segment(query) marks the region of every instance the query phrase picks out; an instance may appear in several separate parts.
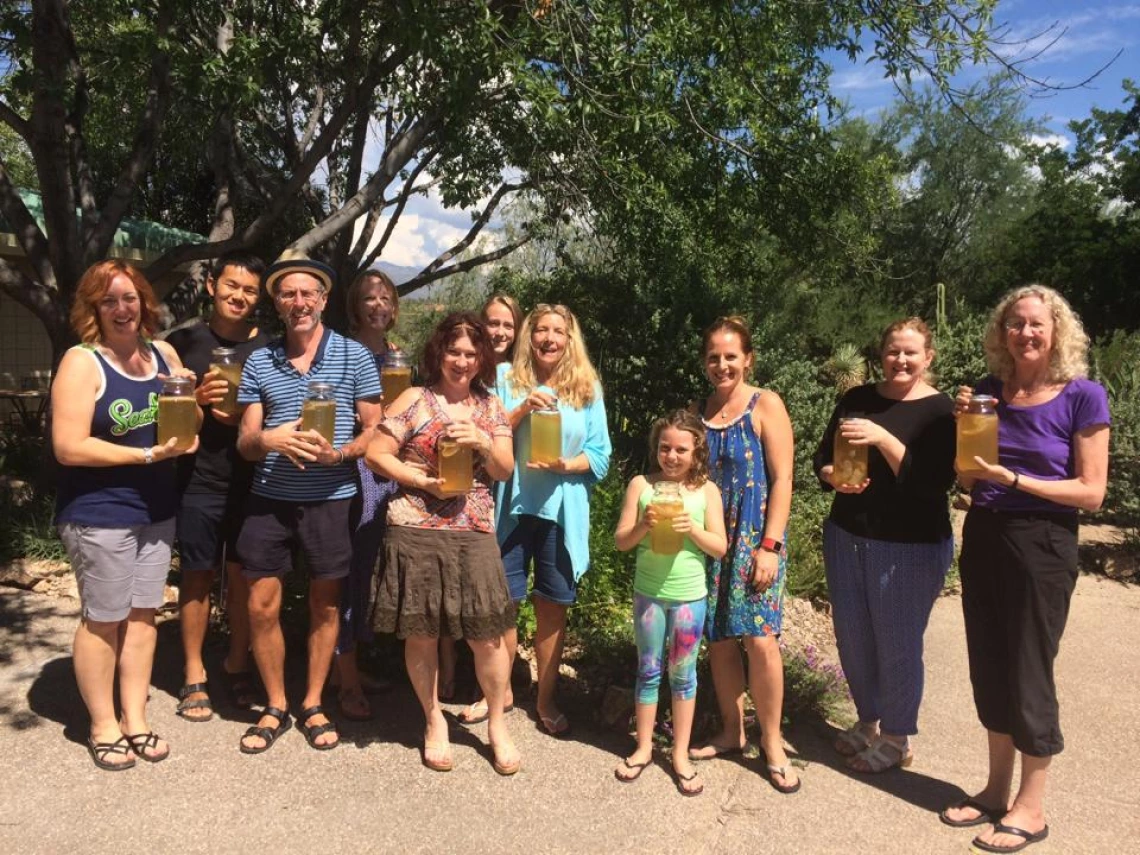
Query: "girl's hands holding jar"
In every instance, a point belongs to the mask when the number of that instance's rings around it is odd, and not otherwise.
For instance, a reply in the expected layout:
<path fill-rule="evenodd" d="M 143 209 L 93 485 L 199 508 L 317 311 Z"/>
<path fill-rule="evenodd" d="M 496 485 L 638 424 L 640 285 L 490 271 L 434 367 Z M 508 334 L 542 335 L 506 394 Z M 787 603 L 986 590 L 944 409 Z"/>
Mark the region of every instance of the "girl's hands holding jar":
<path fill-rule="evenodd" d="M 523 405 L 529 413 L 537 410 L 552 407 L 557 405 L 557 397 L 551 393 L 535 389 L 528 396 L 525 400 Z"/>
<path fill-rule="evenodd" d="M 837 429 L 850 444 L 855 445 L 880 446 L 894 438 L 892 434 L 871 420 L 863 418 L 847 418 L 842 420 Z"/>

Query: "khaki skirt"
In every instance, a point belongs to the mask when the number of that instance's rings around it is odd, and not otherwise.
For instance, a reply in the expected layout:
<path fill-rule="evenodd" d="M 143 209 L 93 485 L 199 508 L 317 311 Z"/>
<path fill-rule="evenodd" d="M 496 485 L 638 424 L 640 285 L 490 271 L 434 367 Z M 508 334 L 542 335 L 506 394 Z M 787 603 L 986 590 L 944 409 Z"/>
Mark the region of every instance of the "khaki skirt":
<path fill-rule="evenodd" d="M 510 596 L 496 538 L 492 533 L 417 528 L 406 526 L 388 526 L 374 574 L 372 624 L 375 631 L 393 633 L 402 639 L 412 636 L 446 636 L 476 640 L 496 638 L 515 625 L 517 608 Z"/>

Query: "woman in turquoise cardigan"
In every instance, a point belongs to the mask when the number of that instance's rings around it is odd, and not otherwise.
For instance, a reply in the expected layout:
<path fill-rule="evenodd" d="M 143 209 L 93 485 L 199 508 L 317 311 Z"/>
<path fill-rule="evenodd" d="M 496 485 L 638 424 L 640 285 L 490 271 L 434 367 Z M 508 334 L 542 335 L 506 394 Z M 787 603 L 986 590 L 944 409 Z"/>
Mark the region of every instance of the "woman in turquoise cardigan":
<path fill-rule="evenodd" d="M 515 436 L 517 464 L 512 478 L 502 484 L 496 503 L 496 529 L 512 597 L 518 602 L 527 596 L 528 568 L 534 566 L 533 592 L 537 624 L 535 649 L 538 665 L 537 713 L 541 729 L 558 738 L 568 737 L 571 726 L 556 704 L 555 695 L 565 636 L 567 609 L 576 599 L 576 585 L 589 566 L 589 506 L 592 487 L 607 474 L 612 451 L 600 381 L 588 355 L 576 317 L 563 305 L 539 304 L 523 323 L 511 369 L 501 376 L 496 391 L 506 407 Z M 561 451 L 551 462 L 531 462 L 533 412 L 556 407 L 561 421 Z M 512 659 L 517 647 L 517 631 L 508 631 L 506 640 Z M 507 707 L 514 705 L 508 693 Z"/>

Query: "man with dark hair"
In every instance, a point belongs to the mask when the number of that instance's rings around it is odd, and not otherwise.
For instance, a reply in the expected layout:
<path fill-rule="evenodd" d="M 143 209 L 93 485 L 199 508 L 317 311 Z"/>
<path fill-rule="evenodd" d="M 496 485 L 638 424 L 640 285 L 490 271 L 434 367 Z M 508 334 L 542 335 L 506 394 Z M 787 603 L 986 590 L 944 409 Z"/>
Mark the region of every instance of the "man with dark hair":
<path fill-rule="evenodd" d="M 229 651 L 220 668 L 234 706 L 248 710 L 258 699 L 249 660 L 248 587 L 234 548 L 243 508 L 252 477 L 252 466 L 236 453 L 239 414 L 235 406 L 224 407 L 229 384 L 211 365 L 217 363 L 213 350 L 228 347 L 239 362 L 269 341 L 251 322 L 261 293 L 260 278 L 265 266 L 261 258 L 238 251 L 217 258 L 205 285 L 213 304 L 209 316 L 171 331 L 166 339 L 200 380 L 194 394 L 204 413 L 198 453 L 180 458 L 179 480 L 180 508 L 177 517 L 181 578 L 180 617 L 184 659 L 184 684 L 179 693 L 178 714 L 190 722 L 205 722 L 214 717 L 202 652 L 210 613 L 210 593 L 217 570 L 225 571 L 230 638 Z"/>
<path fill-rule="evenodd" d="M 252 354 L 243 371 L 237 400 L 243 407 L 237 447 L 243 456 L 257 464 L 238 544 L 250 590 L 250 623 L 252 647 L 266 690 L 268 703 L 258 722 L 241 737 L 240 751 L 252 754 L 267 751 L 290 725 L 284 681 L 285 646 L 280 624 L 283 575 L 292 563 L 294 550 L 302 554 L 309 576 L 308 686 L 297 720 L 310 746 L 323 751 L 339 745 L 339 735 L 319 703 L 331 664 L 338 631 L 341 585 L 349 573 L 351 550 L 349 506 L 357 491 L 355 460 L 363 456 L 382 411 L 380 381 L 374 358 L 365 347 L 328 329 L 320 319 L 336 277 L 331 267 L 305 258 L 276 261 L 266 272 L 263 280 L 284 325 L 284 336 Z M 314 428 L 302 429 L 305 398 L 318 390 L 335 402 L 331 439 Z M 357 418 L 363 431 L 354 437 Z"/>

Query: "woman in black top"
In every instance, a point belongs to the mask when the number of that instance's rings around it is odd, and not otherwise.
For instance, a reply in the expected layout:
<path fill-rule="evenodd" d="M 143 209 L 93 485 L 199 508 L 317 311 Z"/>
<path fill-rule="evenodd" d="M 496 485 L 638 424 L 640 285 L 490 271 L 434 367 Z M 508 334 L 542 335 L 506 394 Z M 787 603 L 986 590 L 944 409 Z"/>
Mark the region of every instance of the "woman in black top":
<path fill-rule="evenodd" d="M 837 491 L 824 532 L 825 563 L 839 653 L 858 712 L 859 722 L 836 739 L 835 748 L 855 771 L 876 772 L 912 762 L 908 736 L 917 733 L 917 716 L 923 691 L 923 633 L 952 558 L 953 545 L 946 494 L 953 483 L 954 425 L 952 400 L 932 387 L 924 378 L 934 356 L 928 326 L 916 317 L 889 325 L 880 340 L 884 380 L 848 391 L 838 404 L 813 461 L 824 488 Z M 837 476 L 832 460 L 836 430 L 853 445 L 868 447 L 867 478 L 850 487 Z"/>

